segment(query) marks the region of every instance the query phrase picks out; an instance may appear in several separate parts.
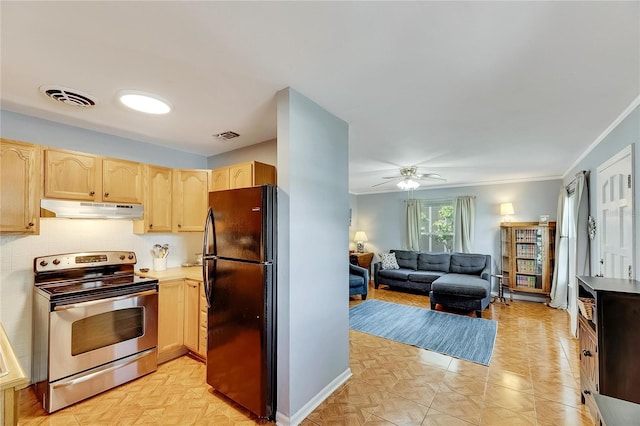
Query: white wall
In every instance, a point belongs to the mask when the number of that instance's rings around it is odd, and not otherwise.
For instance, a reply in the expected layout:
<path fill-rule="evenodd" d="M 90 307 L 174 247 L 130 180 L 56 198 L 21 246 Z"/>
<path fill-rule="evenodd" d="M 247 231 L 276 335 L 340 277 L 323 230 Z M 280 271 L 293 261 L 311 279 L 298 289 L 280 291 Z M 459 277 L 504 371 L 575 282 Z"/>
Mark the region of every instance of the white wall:
<path fill-rule="evenodd" d="M 365 230 L 368 240 L 364 249 L 376 253 L 375 260 L 379 258 L 378 253 L 387 252 L 391 249 L 406 247 L 406 221 L 405 200 L 410 197 L 418 199 L 444 199 L 467 195 L 476 196 L 476 215 L 474 252 L 492 255 L 492 269 L 496 272 L 500 252 L 499 239 L 499 225 L 502 219 L 499 212 L 499 204 L 505 202 L 513 202 L 515 214 L 511 217 L 513 222 L 539 221 L 539 215 L 548 214 L 551 221 L 555 221 L 556 217 L 558 196 L 562 183 L 560 179 L 531 182 L 418 190 L 411 195 L 409 191 L 362 195 L 357 196 L 357 207 L 352 211 L 357 211 L 356 228 L 352 226 L 350 230 L 350 241 L 357 230 Z"/>
<path fill-rule="evenodd" d="M 278 257 L 278 422 L 297 424 L 343 380 L 349 377 L 348 271 L 348 257 L 346 253 L 348 238 L 348 125 L 305 97 L 291 89 L 284 89 L 278 93 Z"/>

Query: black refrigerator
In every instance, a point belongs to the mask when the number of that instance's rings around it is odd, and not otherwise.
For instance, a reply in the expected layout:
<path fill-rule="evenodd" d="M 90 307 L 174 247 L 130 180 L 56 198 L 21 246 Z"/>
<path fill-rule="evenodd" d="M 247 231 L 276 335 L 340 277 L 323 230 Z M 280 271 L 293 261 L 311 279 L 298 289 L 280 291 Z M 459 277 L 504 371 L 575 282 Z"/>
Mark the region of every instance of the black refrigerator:
<path fill-rule="evenodd" d="M 214 389 L 252 412 L 260 418 L 273 420 L 275 415 L 276 345 L 276 187 L 272 185 L 210 192 L 203 247 L 203 276 L 208 307 L 207 358 L 207 381 Z"/>

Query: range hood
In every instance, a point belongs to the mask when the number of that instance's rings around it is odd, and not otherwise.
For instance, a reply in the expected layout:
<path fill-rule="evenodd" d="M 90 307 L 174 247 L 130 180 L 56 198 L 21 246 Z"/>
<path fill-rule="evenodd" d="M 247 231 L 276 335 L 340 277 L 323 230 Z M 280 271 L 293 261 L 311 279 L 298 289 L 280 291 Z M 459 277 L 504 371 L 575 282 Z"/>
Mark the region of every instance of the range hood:
<path fill-rule="evenodd" d="M 82 219 L 124 219 L 133 220 L 142 219 L 143 215 L 143 206 L 136 204 L 105 203 L 59 200 L 49 199 L 41 199 L 41 217 L 75 218 Z"/>

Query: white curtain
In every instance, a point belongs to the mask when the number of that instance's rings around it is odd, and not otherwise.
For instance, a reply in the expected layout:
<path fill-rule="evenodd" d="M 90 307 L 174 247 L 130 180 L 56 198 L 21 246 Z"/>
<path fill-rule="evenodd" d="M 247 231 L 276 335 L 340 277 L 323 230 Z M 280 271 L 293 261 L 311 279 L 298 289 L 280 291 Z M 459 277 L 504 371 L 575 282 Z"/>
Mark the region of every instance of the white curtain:
<path fill-rule="evenodd" d="M 471 196 L 456 197 L 455 207 L 454 228 L 454 236 L 453 249 L 457 252 L 469 253 L 473 251 L 474 237 L 475 209 L 475 197 Z"/>
<path fill-rule="evenodd" d="M 567 201 L 568 195 L 565 187 L 562 187 L 559 194 L 556 224 L 555 249 L 556 260 L 550 293 L 550 306 L 559 309 L 567 309 L 567 295 L 569 280 L 568 270 L 569 264 L 569 244 L 568 225 L 567 218 L 569 205 Z"/>
<path fill-rule="evenodd" d="M 407 249 L 410 250 L 419 251 L 420 227 L 420 201 L 415 199 L 410 199 L 406 201 L 407 208 L 406 213 L 407 220 L 406 222 L 407 230 Z"/>
<path fill-rule="evenodd" d="M 562 188 L 559 200 L 556 235 L 556 261 L 550 296 L 551 300 L 550 307 L 565 309 L 574 305 L 573 301 L 568 299 L 577 297 L 577 287 L 575 275 L 590 275 L 590 243 L 587 226 L 589 211 L 589 203 L 588 172 L 582 171 L 576 175 L 574 188 L 572 196 L 568 198 L 566 189 Z M 572 318 L 572 328 L 575 328 L 574 322 Z"/>

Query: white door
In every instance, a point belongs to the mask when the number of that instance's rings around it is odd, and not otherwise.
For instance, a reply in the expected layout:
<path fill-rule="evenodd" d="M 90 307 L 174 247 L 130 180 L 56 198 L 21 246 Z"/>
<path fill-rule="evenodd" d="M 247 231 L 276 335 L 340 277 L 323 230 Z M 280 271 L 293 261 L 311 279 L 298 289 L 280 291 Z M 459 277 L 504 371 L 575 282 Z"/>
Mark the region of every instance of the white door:
<path fill-rule="evenodd" d="M 600 261 L 599 273 L 605 277 L 612 278 L 632 278 L 633 272 L 634 225 L 633 220 L 633 193 L 632 146 L 630 145 L 597 168 L 597 193 L 598 227 L 597 232 L 599 245 Z"/>

